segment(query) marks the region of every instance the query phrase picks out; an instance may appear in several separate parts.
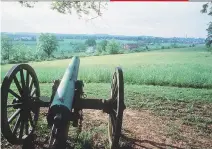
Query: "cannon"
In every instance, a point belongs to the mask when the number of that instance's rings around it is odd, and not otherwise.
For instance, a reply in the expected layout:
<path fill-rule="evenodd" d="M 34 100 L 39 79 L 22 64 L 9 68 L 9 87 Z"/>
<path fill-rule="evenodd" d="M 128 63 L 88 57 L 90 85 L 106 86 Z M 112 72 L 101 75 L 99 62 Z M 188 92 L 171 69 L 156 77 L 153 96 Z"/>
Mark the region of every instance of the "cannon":
<path fill-rule="evenodd" d="M 48 125 L 51 129 L 50 136 L 48 143 L 48 148 L 53 149 L 65 149 L 67 143 L 69 127 L 70 127 L 71 123 L 73 127 L 81 127 L 83 118 L 82 109 L 90 109 L 101 110 L 108 114 L 108 136 L 110 148 L 113 149 L 119 148 L 119 142 L 121 133 L 123 114 L 123 112 L 126 107 L 124 103 L 124 88 L 123 73 L 121 67 L 116 67 L 112 77 L 111 88 L 111 94 L 108 99 L 91 99 L 86 97 L 83 89 L 84 85 L 83 81 L 77 79 L 78 75 L 80 60 L 78 57 L 73 57 L 71 62 L 66 70 L 62 79 L 55 80 L 52 87 L 52 93 L 51 97 L 41 96 L 38 78 L 33 68 L 27 64 L 18 64 L 13 66 L 7 73 L 2 81 L 1 90 L 1 130 L 3 135 L 10 144 L 23 145 L 34 133 L 39 116 L 40 108 L 43 107 L 48 107 L 47 119 Z"/>

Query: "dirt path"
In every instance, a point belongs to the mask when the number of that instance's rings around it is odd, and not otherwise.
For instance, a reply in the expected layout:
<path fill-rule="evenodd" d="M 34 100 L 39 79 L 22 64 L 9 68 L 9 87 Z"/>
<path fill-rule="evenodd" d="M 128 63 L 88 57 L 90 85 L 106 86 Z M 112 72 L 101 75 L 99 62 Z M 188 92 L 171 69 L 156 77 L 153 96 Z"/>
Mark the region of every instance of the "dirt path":
<path fill-rule="evenodd" d="M 164 131 L 166 128 L 166 124 L 167 124 L 166 120 L 163 120 L 154 116 L 148 111 L 137 111 L 129 109 L 125 110 L 124 114 L 123 127 L 123 132 L 122 140 L 128 143 L 131 148 L 139 149 L 142 148 L 169 148 L 167 147 L 175 148 L 179 148 L 183 146 L 182 144 L 176 143 L 173 142 L 172 139 L 164 135 Z M 86 116 L 86 121 L 101 121 L 105 123 L 107 123 L 107 119 L 108 119 L 107 115 L 103 113 L 100 111 L 87 110 L 84 112 L 85 118 Z"/>
<path fill-rule="evenodd" d="M 160 117 L 153 115 L 150 111 L 144 110 L 139 111 L 135 110 L 128 109 L 124 111 L 123 130 L 123 134 L 122 139 L 126 144 L 126 142 L 130 145 L 125 148 L 144 149 L 150 149 L 155 148 L 162 149 L 169 148 L 173 149 L 188 148 L 212 148 L 212 142 L 210 138 L 198 136 L 195 131 L 191 128 L 182 124 L 182 123 L 179 119 L 171 123 L 169 118 L 164 117 Z M 108 116 L 100 111 L 86 110 L 84 113 L 86 122 L 90 121 L 92 123 L 100 121 L 107 123 Z M 173 135 L 169 132 L 172 131 Z M 178 136 L 184 136 L 181 138 Z M 174 126 L 170 126 L 170 124 L 173 125 Z"/>
<path fill-rule="evenodd" d="M 123 128 L 121 140 L 122 144 L 122 149 L 126 148 L 127 149 L 164 149 L 168 148 L 172 149 L 189 148 L 212 148 L 212 143 L 209 137 L 202 136 L 197 135 L 195 131 L 191 128 L 182 124 L 180 120 L 176 120 L 170 123 L 170 119 L 164 117 L 160 117 L 156 116 L 147 110 L 140 110 L 140 111 L 128 109 L 124 113 Z M 83 132 L 89 132 L 93 129 L 99 129 L 92 135 L 95 148 L 104 148 L 107 141 L 107 125 L 108 115 L 101 111 L 89 110 L 83 110 L 84 117 L 83 124 Z M 4 148 L 21 148 L 19 146 L 6 145 L 7 141 L 3 139 L 1 147 Z M 44 140 L 48 138 L 48 134 L 40 134 L 40 140 Z M 42 111 L 41 116 L 44 116 L 47 111 L 46 109 Z M 102 129 L 103 128 L 103 132 L 100 132 Z M 40 148 L 39 146 L 35 148 Z"/>

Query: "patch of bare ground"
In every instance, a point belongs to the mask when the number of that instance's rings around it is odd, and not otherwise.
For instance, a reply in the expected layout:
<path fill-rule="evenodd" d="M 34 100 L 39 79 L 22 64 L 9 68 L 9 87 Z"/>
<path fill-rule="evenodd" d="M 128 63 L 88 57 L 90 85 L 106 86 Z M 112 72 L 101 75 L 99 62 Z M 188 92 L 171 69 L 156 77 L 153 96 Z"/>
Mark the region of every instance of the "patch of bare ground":
<path fill-rule="evenodd" d="M 181 119 L 175 119 L 173 120 L 167 117 L 163 116 L 157 116 L 148 110 L 137 110 L 127 109 L 124 111 L 123 128 L 121 139 L 121 148 L 124 149 L 167 149 L 196 148 L 202 148 L 206 149 L 212 148 L 212 135 L 205 135 L 198 133 L 197 129 L 193 126 L 185 125 Z M 107 129 L 108 115 L 101 111 L 91 110 L 83 110 L 84 119 L 82 125 L 82 130 L 81 134 L 88 134 L 92 136 L 91 139 L 90 146 L 85 148 L 92 148 L 103 149 L 108 148 Z M 40 123 L 36 131 L 37 137 L 35 144 L 35 148 L 46 148 L 50 134 L 50 129 L 47 128 L 45 115 L 46 117 L 47 109 L 41 110 L 40 118 L 42 119 L 38 122 Z M 20 146 L 11 145 L 3 138 L 1 147 L 6 149 L 21 148 Z M 68 143 L 76 141 L 73 136 L 70 136 Z M 77 139 L 82 139 L 83 142 L 83 135 Z M 73 134 L 71 129 L 69 134 Z M 71 143 L 70 146 L 74 146 Z"/>
<path fill-rule="evenodd" d="M 122 148 L 133 148 L 137 149 L 144 148 L 150 149 L 155 148 L 163 149 L 164 148 L 177 148 L 175 149 L 184 148 L 212 148 L 211 136 L 204 136 L 198 133 L 198 132 L 194 127 L 186 125 L 179 119 L 173 121 L 166 117 L 159 116 L 155 116 L 153 113 L 148 110 L 134 110 L 128 109 L 124 111 L 123 130 L 121 139 L 124 144 Z M 85 122 L 91 121 L 89 123 L 96 125 L 100 121 L 106 124 L 107 122 L 107 114 L 105 114 L 100 111 L 88 110 L 84 111 L 85 118 Z"/>

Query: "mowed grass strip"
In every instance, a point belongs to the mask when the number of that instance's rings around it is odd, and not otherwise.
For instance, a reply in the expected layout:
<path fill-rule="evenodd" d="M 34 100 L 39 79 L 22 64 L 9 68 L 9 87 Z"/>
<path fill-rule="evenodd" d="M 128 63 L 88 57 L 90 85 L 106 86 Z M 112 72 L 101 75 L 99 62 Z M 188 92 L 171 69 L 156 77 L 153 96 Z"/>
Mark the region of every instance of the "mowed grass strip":
<path fill-rule="evenodd" d="M 160 51 L 126 54 L 117 55 L 97 56 L 88 57 L 80 58 L 81 62 L 80 63 L 79 78 L 85 82 L 90 83 L 110 83 L 112 74 L 117 66 L 122 67 L 124 74 L 124 81 L 126 84 L 149 85 L 172 86 L 182 87 L 203 88 L 212 88 L 212 67 L 211 63 L 212 59 L 212 55 L 208 52 L 204 52 L 200 47 L 200 52 L 197 52 L 197 48 L 183 48 L 187 52 L 183 52 L 183 49 L 170 49 L 169 51 L 165 50 L 166 51 L 160 50 Z M 41 83 L 49 83 L 56 79 L 61 79 L 68 65 L 71 61 L 71 59 L 67 59 L 65 60 L 60 60 L 39 62 L 35 62 L 29 63 L 35 70 Z M 1 78 L 3 78 L 6 73 L 13 65 L 3 65 L 2 67 Z"/>

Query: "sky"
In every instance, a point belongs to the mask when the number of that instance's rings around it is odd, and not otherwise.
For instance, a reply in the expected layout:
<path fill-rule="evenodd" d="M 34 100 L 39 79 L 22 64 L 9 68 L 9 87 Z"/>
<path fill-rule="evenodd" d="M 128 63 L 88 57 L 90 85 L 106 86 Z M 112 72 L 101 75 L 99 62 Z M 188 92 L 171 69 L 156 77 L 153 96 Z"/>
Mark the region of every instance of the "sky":
<path fill-rule="evenodd" d="M 23 7 L 17 2 L 1 2 L 1 32 L 34 32 L 39 33 L 43 32 L 73 34 L 102 34 L 121 35 L 138 36 L 142 35 L 146 36 L 169 37 L 197 37 L 206 38 L 207 34 L 206 30 L 208 23 L 212 20 L 211 16 L 205 14 L 201 14 L 200 11 L 204 3 L 198 2 L 152 2 L 107 2 L 107 9 L 103 9 L 103 15 L 94 19 L 89 19 L 95 17 L 93 14 L 80 18 L 75 14 L 69 15 L 61 14 L 54 10 L 50 9 L 50 2 L 38 2 L 34 8 L 27 8 Z"/>

